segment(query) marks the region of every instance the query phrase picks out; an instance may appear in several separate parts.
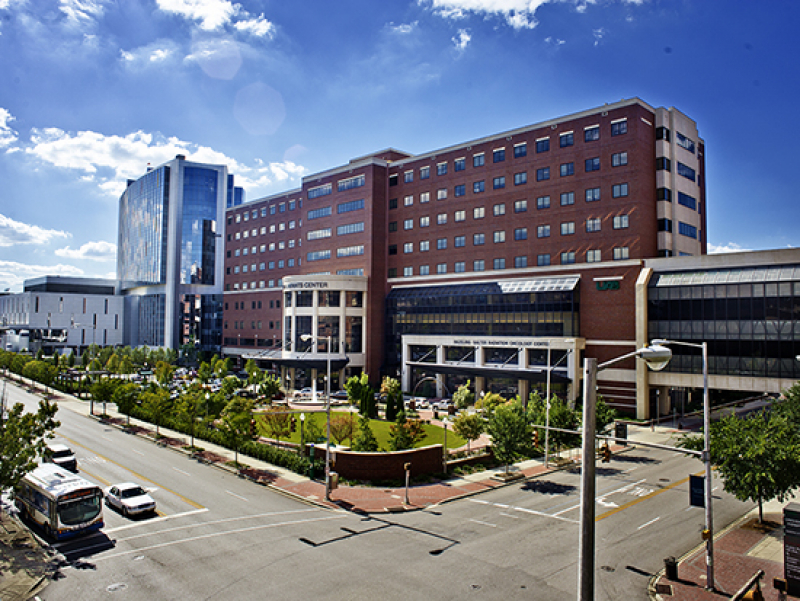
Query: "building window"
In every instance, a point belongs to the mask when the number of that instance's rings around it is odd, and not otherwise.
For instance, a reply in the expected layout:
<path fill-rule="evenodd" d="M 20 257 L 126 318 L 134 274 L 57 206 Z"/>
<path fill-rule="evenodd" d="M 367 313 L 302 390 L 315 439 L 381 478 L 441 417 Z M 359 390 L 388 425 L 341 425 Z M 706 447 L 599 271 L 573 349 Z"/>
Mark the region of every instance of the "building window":
<path fill-rule="evenodd" d="M 414 178 L 414 172 L 412 171 L 407 171 L 405 172 L 404 173 L 404 183 L 412 183 Z"/>
<path fill-rule="evenodd" d="M 466 185 L 462 184 L 460 185 L 456 185 L 454 188 L 454 196 L 457 197 L 465 196 L 465 186 Z"/>
<path fill-rule="evenodd" d="M 505 231 L 495 231 L 493 235 L 493 237 L 494 243 L 504 243 L 505 241 Z"/>
<path fill-rule="evenodd" d="M 695 170 L 688 166 L 680 162 L 677 162 L 677 173 L 683 177 L 690 180 L 694 183 L 696 180 L 696 174 Z"/>
<path fill-rule="evenodd" d="M 413 206 L 413 195 L 408 195 L 404 197 L 404 206 L 408 207 L 409 206 Z"/>
<path fill-rule="evenodd" d="M 664 218 L 662 219 L 658 219 L 658 223 L 657 231 L 672 232 L 672 220 Z"/>
<path fill-rule="evenodd" d="M 484 165 L 485 163 L 485 155 L 484 153 L 481 153 L 473 155 L 473 167 L 480 167 Z"/>
<path fill-rule="evenodd" d="M 524 143 L 514 144 L 514 158 L 519 158 L 527 156 L 527 143 L 523 142 Z"/>
<path fill-rule="evenodd" d="M 407 219 L 405 220 L 404 221 L 404 230 L 412 230 L 413 228 L 414 220 L 412 219 Z"/>
<path fill-rule="evenodd" d="M 340 258 L 346 257 L 364 255 L 364 245 L 354 245 L 356 246 L 343 247 L 337 249 L 337 257 Z"/>
<path fill-rule="evenodd" d="M 443 250 L 447 248 L 447 239 L 445 238 L 440 238 L 438 239 L 437 240 L 437 250 Z"/>
<path fill-rule="evenodd" d="M 341 203 L 337 205 L 337 213 L 341 214 L 358 210 L 364 209 L 364 199 L 357 200 Z"/>
<path fill-rule="evenodd" d="M 627 133 L 627 121 L 626 119 L 617 121 L 611 123 L 611 135 L 614 136 L 625 134 Z"/>
<path fill-rule="evenodd" d="M 398 251 L 398 248 L 396 244 L 389 245 L 387 253 L 391 256 L 397 255 Z"/>
<path fill-rule="evenodd" d="M 614 185 L 613 184 L 612 191 L 612 197 L 616 198 L 623 197 L 628 197 L 628 183 L 623 183 Z"/>
<path fill-rule="evenodd" d="M 660 170 L 671 171 L 671 164 L 670 159 L 663 157 L 658 157 L 656 160 L 656 170 Z"/>
<path fill-rule="evenodd" d="M 601 222 L 600 218 L 587 218 L 586 223 L 586 231 L 589 233 L 601 231 Z"/>
<path fill-rule="evenodd" d="M 584 138 L 585 142 L 595 141 L 600 139 L 600 131 L 599 126 L 591 126 L 584 129 Z"/>
<path fill-rule="evenodd" d="M 613 260 L 625 260 L 629 258 L 629 247 L 615 247 L 613 250 Z"/>
<path fill-rule="evenodd" d="M 313 199 L 321 196 L 328 195 L 332 193 L 332 183 L 328 183 L 323 185 L 308 189 L 308 198 Z M 274 214 L 275 205 L 271 205 L 270 210 L 271 214 Z"/>
<path fill-rule="evenodd" d="M 389 201 L 388 206 L 389 210 L 394 210 L 398 208 L 398 199 L 396 198 L 390 198 Z"/>
<path fill-rule="evenodd" d="M 598 187 L 596 188 L 586 189 L 585 194 L 585 198 L 586 202 L 594 202 L 600 200 L 600 190 L 602 190 Z"/>
<path fill-rule="evenodd" d="M 420 266 L 419 271 L 420 275 L 424 275 L 425 276 L 429 275 L 430 271 L 429 270 L 429 265 L 424 265 Z"/>
<path fill-rule="evenodd" d="M 441 213 L 437 215 L 437 224 L 442 225 L 447 223 L 447 214 L 445 213 Z"/>
<path fill-rule="evenodd" d="M 454 272 L 458 273 L 462 273 L 466 271 L 465 266 L 465 262 L 461 261 L 462 262 L 455 262 L 454 265 Z"/>
<path fill-rule="evenodd" d="M 409 277 L 413 276 L 413 267 L 404 267 L 403 270 L 403 277 Z"/>
<path fill-rule="evenodd" d="M 549 151 L 550 147 L 550 138 L 544 138 L 536 141 L 536 153 L 540 153 Z"/>
<path fill-rule="evenodd" d="M 447 188 L 437 189 L 437 200 L 442 200 L 447 198 Z"/>
<path fill-rule="evenodd" d="M 561 235 L 573 235 L 575 232 L 575 222 L 561 222 Z"/>
<path fill-rule="evenodd" d="M 414 246 L 413 242 L 406 242 L 408 243 L 404 243 L 404 254 L 408 254 L 413 253 L 413 246 Z"/>
<path fill-rule="evenodd" d="M 428 216 L 423 216 L 421 217 L 420 218 L 420 227 L 429 227 L 430 223 L 430 217 Z"/>
<path fill-rule="evenodd" d="M 670 141 L 670 130 L 667 128 L 662 126 L 656 128 L 656 140 L 664 140 L 668 142 Z"/>
<path fill-rule="evenodd" d="M 337 226 L 337 235 L 339 236 L 346 235 L 363 232 L 364 230 L 364 222 L 358 222 L 354 223 Z M 290 247 L 292 247 L 294 241 L 290 241 Z"/>
<path fill-rule="evenodd" d="M 574 142 L 574 137 L 573 132 L 569 132 L 560 134 L 560 147 L 564 148 L 565 147 L 573 146 Z"/>
<path fill-rule="evenodd" d="M 621 152 L 612 154 L 612 167 L 623 166 L 628 164 L 628 152 Z"/>
<path fill-rule="evenodd" d="M 614 216 L 613 221 L 613 229 L 625 229 L 629 227 L 629 217 L 626 213 L 626 215 L 622 215 Z"/>
<path fill-rule="evenodd" d="M 526 240 L 527 240 L 528 237 L 527 232 L 527 228 L 515 228 L 514 233 L 514 237 L 515 241 Z"/>
<path fill-rule="evenodd" d="M 568 163 L 564 163 L 560 165 L 560 176 L 563 177 L 570 176 L 574 174 L 574 162 L 570 162 Z"/>
<path fill-rule="evenodd" d="M 551 259 L 549 254 L 540 254 L 538 255 L 537 256 L 537 266 L 549 266 L 551 263 Z"/>
<path fill-rule="evenodd" d="M 423 192 L 421 193 L 420 194 L 420 203 L 428 203 L 430 200 L 430 193 L 428 192 Z"/>
<path fill-rule="evenodd" d="M 397 222 L 395 221 L 391 221 L 393 222 L 389 222 L 388 227 L 388 231 L 391 232 L 396 232 L 397 230 Z"/>
<path fill-rule="evenodd" d="M 307 252 L 307 261 L 315 261 L 329 259 L 331 258 L 331 250 L 323 250 L 321 251 Z"/>
<path fill-rule="evenodd" d="M 456 222 L 460 222 L 465 221 L 466 217 L 466 211 L 464 210 L 460 210 L 455 212 L 454 217 L 454 221 Z"/>
<path fill-rule="evenodd" d="M 517 256 L 514 260 L 514 267 L 517 268 L 523 268 L 527 267 L 527 256 Z"/>
<path fill-rule="evenodd" d="M 421 180 L 428 179 L 430 176 L 430 166 L 420 167 L 420 178 Z"/>
<path fill-rule="evenodd" d="M 657 188 L 657 201 L 664 201 L 671 202 L 671 190 L 668 188 Z"/>
<path fill-rule="evenodd" d="M 503 203 L 498 203 L 500 204 L 495 204 L 493 207 L 493 214 L 494 216 L 498 216 L 505 215 L 506 211 L 505 210 L 505 204 Z"/>
<path fill-rule="evenodd" d="M 465 247 L 465 236 L 461 235 L 463 236 L 456 236 L 454 239 L 454 247 L 458 248 L 463 247 Z"/>
<path fill-rule="evenodd" d="M 571 264 L 575 264 L 575 251 L 569 251 L 567 252 L 561 252 L 561 265 Z"/>
<path fill-rule="evenodd" d="M 446 175 L 447 173 L 447 162 L 437 163 L 437 175 L 441 176 L 442 175 Z"/>
<path fill-rule="evenodd" d="M 685 136 L 679 132 L 676 132 L 676 144 L 689 152 L 693 154 L 695 153 L 695 143 L 689 138 Z"/>
<path fill-rule="evenodd" d="M 505 159 L 505 148 L 501 148 L 497 149 L 493 149 L 493 161 L 494 163 L 503 162 Z"/>
<path fill-rule="evenodd" d="M 340 192 L 355 188 L 362 187 L 365 185 L 365 177 L 364 174 L 337 181 L 337 188 L 339 192 Z M 280 212 L 284 212 L 285 208 L 285 204 L 281 202 L 280 208 Z"/>
<path fill-rule="evenodd" d="M 682 235 L 690 238 L 697 239 L 697 228 L 689 224 L 683 222 L 679 222 L 679 227 L 678 232 Z"/>
<path fill-rule="evenodd" d="M 419 246 L 420 252 L 428 252 L 430 247 L 430 241 L 428 240 L 423 240 L 425 241 L 420 241 Z"/>
<path fill-rule="evenodd" d="M 485 264 L 484 260 L 474 260 L 473 263 L 473 271 L 477 272 L 481 272 L 485 270 Z"/>
<path fill-rule="evenodd" d="M 397 276 L 397 268 L 388 268 L 387 278 L 396 278 Z"/>
<path fill-rule="evenodd" d="M 514 176 L 514 183 L 515 185 L 519 185 L 526 184 L 527 182 L 527 172 L 519 172 L 521 173 L 516 173 Z"/>
<path fill-rule="evenodd" d="M 697 207 L 697 203 L 695 198 L 682 192 L 678 192 L 678 203 L 691 209 L 695 211 Z"/>
<path fill-rule="evenodd" d="M 542 196 L 537 198 L 537 209 L 545 209 L 550 207 L 550 196 Z"/>
<path fill-rule="evenodd" d="M 436 273 L 439 274 L 446 274 L 447 272 L 447 264 L 445 263 L 438 263 L 436 267 Z"/>
<path fill-rule="evenodd" d="M 575 201 L 574 196 L 574 192 L 567 192 L 565 193 L 561 193 L 560 198 L 560 204 L 563 206 L 573 205 Z"/>
<path fill-rule="evenodd" d="M 454 171 L 458 172 L 459 171 L 464 171 L 465 169 L 465 158 L 457 158 L 454 162 Z"/>
<path fill-rule="evenodd" d="M 585 171 L 588 172 L 596 171 L 600 170 L 600 157 L 593 157 L 595 158 L 585 159 Z"/>
<path fill-rule="evenodd" d="M 473 208 L 473 219 L 483 219 L 485 216 L 485 207 L 477 207 Z"/>
<path fill-rule="evenodd" d="M 307 215 L 307 219 L 310 220 L 316 219 L 332 215 L 332 210 L 330 206 L 327 207 L 323 207 L 309 211 Z"/>
<path fill-rule="evenodd" d="M 473 234 L 473 245 L 476 246 L 484 245 L 485 243 L 485 234 L 483 233 L 477 233 Z"/>
<path fill-rule="evenodd" d="M 550 237 L 550 225 L 541 225 L 537 226 L 537 238 L 543 238 Z"/>
<path fill-rule="evenodd" d="M 389 187 L 393 187 L 398 185 L 398 175 L 396 174 L 391 174 L 389 177 Z"/>
<path fill-rule="evenodd" d="M 537 181 L 544 181 L 550 179 L 550 167 L 546 167 L 537 169 L 536 176 Z"/>
<path fill-rule="evenodd" d="M 601 253 L 600 249 L 591 249 L 586 251 L 586 262 L 589 263 L 597 262 L 601 262 Z"/>
<path fill-rule="evenodd" d="M 527 200 L 518 200 L 520 201 L 515 201 L 514 206 L 514 212 L 516 213 L 527 212 Z"/>
<path fill-rule="evenodd" d="M 505 177 L 503 176 L 499 176 L 501 177 L 497 177 L 493 178 L 493 189 L 500 189 L 505 188 Z"/>
<path fill-rule="evenodd" d="M 484 180 L 480 180 L 473 183 L 473 193 L 481 193 L 485 191 L 485 182 Z"/>

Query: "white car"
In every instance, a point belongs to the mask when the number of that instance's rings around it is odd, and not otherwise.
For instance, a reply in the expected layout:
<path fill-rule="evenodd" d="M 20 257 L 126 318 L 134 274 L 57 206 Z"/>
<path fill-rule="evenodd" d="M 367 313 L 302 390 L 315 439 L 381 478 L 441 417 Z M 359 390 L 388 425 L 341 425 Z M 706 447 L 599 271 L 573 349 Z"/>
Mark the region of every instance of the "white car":
<path fill-rule="evenodd" d="M 156 510 L 156 502 L 142 487 L 137 484 L 131 483 L 122 483 L 111 486 L 104 491 L 106 505 L 115 508 L 127 516 L 153 512 Z"/>

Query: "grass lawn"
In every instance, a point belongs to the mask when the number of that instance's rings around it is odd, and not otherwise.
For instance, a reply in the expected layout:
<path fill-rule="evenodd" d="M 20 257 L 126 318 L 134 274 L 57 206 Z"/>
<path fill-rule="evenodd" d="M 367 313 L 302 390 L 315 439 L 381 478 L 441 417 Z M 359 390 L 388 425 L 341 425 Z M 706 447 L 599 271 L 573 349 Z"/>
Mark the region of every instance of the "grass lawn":
<path fill-rule="evenodd" d="M 389 429 L 390 423 L 383 420 L 370 420 L 370 426 L 381 450 L 389 450 Z M 444 444 L 444 430 L 438 426 L 427 424 L 423 427 L 427 435 L 417 446 L 422 447 L 437 444 Z M 306 428 L 311 421 L 316 422 L 320 427 L 324 441 L 326 427 L 325 412 L 306 413 Z M 447 447 L 452 449 L 464 446 L 467 442 L 449 429 L 447 435 Z M 288 441 L 296 443 L 300 443 L 300 421 L 298 416 L 296 431 L 289 436 Z M 259 434 L 268 437 L 270 436 L 261 419 L 257 419 Z M 339 415 L 346 415 L 347 412 L 331 411 L 332 419 Z M 357 424 L 359 418 L 357 414 L 353 414 Z M 344 444 L 348 445 L 352 442 L 347 440 Z M 332 439 L 332 444 L 336 442 Z"/>

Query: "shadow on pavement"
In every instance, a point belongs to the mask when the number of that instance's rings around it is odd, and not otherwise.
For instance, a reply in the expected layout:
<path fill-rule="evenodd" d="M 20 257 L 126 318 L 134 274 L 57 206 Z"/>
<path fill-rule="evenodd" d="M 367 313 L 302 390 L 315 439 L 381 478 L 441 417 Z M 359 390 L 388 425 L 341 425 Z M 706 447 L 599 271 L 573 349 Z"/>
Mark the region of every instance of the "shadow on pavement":
<path fill-rule="evenodd" d="M 543 480 L 539 479 L 526 482 L 521 486 L 521 490 L 549 495 L 566 494 L 576 491 L 578 487 L 571 485 L 558 483 L 547 480 Z"/>

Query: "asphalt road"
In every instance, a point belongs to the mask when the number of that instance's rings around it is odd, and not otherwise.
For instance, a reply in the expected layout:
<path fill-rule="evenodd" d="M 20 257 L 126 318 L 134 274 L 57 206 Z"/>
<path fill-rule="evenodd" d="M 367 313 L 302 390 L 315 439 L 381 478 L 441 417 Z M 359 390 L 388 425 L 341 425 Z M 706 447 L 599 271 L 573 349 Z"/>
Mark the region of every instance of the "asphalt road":
<path fill-rule="evenodd" d="M 159 515 L 130 519 L 106 508 L 106 527 L 96 535 L 56 545 L 62 564 L 59 577 L 39 595 L 45 601 L 123 597 L 127 599 L 298 599 L 321 598 L 364 599 L 575 599 L 577 582 L 579 472 L 564 471 L 417 512 L 367 517 L 310 506 L 63 409 L 57 439 L 75 449 L 82 475 L 104 486 L 111 482 L 134 481 L 146 486 L 158 503 Z M 610 464 L 598 464 L 596 540 L 596 599 L 646 599 L 646 582 L 669 555 L 678 556 L 700 542 L 704 510 L 688 506 L 688 475 L 702 471 L 699 461 L 681 455 L 639 448 L 616 456 Z M 715 526 L 726 525 L 752 506 L 732 499 L 715 483 Z M 25 399 L 33 407 L 27 394 L 9 387 L 9 400 Z"/>

